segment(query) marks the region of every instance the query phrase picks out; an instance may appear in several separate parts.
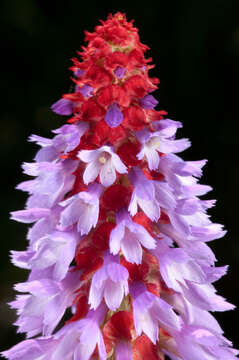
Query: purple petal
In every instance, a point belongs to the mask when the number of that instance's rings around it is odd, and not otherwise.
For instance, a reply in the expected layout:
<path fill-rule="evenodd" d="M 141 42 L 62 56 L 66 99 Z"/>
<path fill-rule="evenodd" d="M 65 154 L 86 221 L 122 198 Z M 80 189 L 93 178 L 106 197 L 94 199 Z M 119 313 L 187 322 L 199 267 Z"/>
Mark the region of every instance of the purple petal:
<path fill-rule="evenodd" d="M 84 86 L 79 90 L 81 94 L 85 97 L 91 97 L 92 95 L 93 87 L 89 85 L 85 84 L 86 85 L 82 85 Z"/>
<path fill-rule="evenodd" d="M 80 77 L 84 75 L 85 71 L 79 68 L 78 69 L 74 71 L 74 75 L 77 77 Z"/>
<path fill-rule="evenodd" d="M 135 194 L 140 198 L 146 200 L 153 200 L 155 197 L 155 189 L 152 181 L 148 180 L 142 171 L 142 170 L 139 169 L 135 167 L 130 170 L 129 176 L 131 184 L 135 187 Z"/>
<path fill-rule="evenodd" d="M 29 292 L 35 296 L 43 296 L 52 295 L 60 291 L 60 288 L 57 282 L 54 281 L 49 279 L 41 279 L 39 282 L 38 280 L 34 281 L 21 283 L 18 283 L 14 285 L 14 289 L 20 292 Z"/>
<path fill-rule="evenodd" d="M 27 192 L 30 194 L 32 194 L 34 191 L 36 187 L 37 181 L 35 180 L 27 180 L 29 181 L 24 181 L 20 183 L 16 186 L 16 189 Z"/>
<path fill-rule="evenodd" d="M 136 234 L 132 233 L 128 230 L 127 230 L 125 235 L 121 242 L 121 246 L 122 252 L 125 258 L 128 262 L 133 263 L 140 264 L 142 260 L 142 248 L 139 242 Z"/>
<path fill-rule="evenodd" d="M 37 144 L 38 145 L 44 147 L 52 145 L 52 139 L 45 138 L 34 134 L 33 134 L 29 136 L 28 141 L 31 142 L 36 142 Z"/>
<path fill-rule="evenodd" d="M 100 180 L 101 184 L 107 187 L 111 185 L 115 182 L 116 178 L 116 174 L 114 165 L 112 161 L 111 160 L 107 160 L 102 166 L 100 172 Z"/>
<path fill-rule="evenodd" d="M 77 222 L 77 229 L 82 235 L 88 233 L 92 226 L 95 227 L 98 220 L 99 208 L 99 197 L 102 191 L 102 185 L 96 184 L 91 184 L 88 188 L 88 192 L 81 192 L 66 200 L 61 203 L 62 206 L 66 206 L 61 214 L 60 223 L 63 227 L 67 227 L 72 225 Z"/>
<path fill-rule="evenodd" d="M 156 246 L 156 242 L 155 240 L 148 232 L 144 227 L 140 225 L 135 223 L 134 225 L 133 223 L 133 227 L 135 231 L 135 235 L 141 244 L 143 246 L 148 249 L 154 249 Z"/>
<path fill-rule="evenodd" d="M 127 168 L 121 160 L 119 156 L 117 154 L 113 153 L 112 154 L 112 159 L 111 157 L 113 165 L 117 171 L 118 172 L 122 174 L 125 173 L 127 173 Z"/>
<path fill-rule="evenodd" d="M 82 202 L 80 198 L 75 196 L 67 200 L 72 200 L 72 202 L 62 211 L 60 219 L 60 223 L 63 227 L 67 227 L 72 225 L 78 221 L 79 219 L 79 215 L 82 211 Z"/>
<path fill-rule="evenodd" d="M 125 233 L 125 226 L 123 222 L 122 222 L 118 224 L 117 225 L 111 232 L 110 236 L 110 240 L 109 244 L 110 246 L 110 252 L 115 255 L 120 251 L 121 243 Z"/>
<path fill-rule="evenodd" d="M 160 151 L 167 154 L 168 153 L 174 153 L 181 152 L 190 147 L 191 145 L 190 141 L 187 139 L 171 140 L 165 139 L 161 139 L 161 142 L 159 148 Z"/>
<path fill-rule="evenodd" d="M 203 326 L 202 328 L 197 326 L 189 325 L 185 325 L 179 334 L 177 334 L 175 338 L 177 345 L 177 350 L 178 352 L 184 360 L 199 360 L 204 359 L 211 360 L 215 359 L 222 360 L 237 360 L 236 356 L 239 352 L 230 347 L 232 344 L 220 334 L 216 334 L 207 330 Z"/>
<path fill-rule="evenodd" d="M 108 275 L 106 271 L 106 267 L 103 265 L 100 269 L 96 271 L 94 275 L 93 274 L 92 282 L 91 284 L 98 290 L 102 287 L 103 287 L 105 282 L 107 279 Z"/>
<path fill-rule="evenodd" d="M 42 357 L 46 351 L 51 349 L 56 343 L 56 339 L 55 341 L 52 337 L 47 339 L 37 339 L 25 340 L 16 345 L 10 349 L 1 353 L 3 356 L 10 360 L 31 360 L 36 359 Z"/>
<path fill-rule="evenodd" d="M 153 128 L 158 131 L 160 131 L 160 136 L 164 137 L 165 138 L 173 138 L 178 128 L 181 128 L 182 126 L 181 122 L 176 121 L 169 119 L 163 119 L 153 123 Z"/>
<path fill-rule="evenodd" d="M 228 267 L 227 265 L 222 267 L 203 266 L 202 267 L 203 270 L 206 275 L 208 283 L 209 282 L 214 282 L 221 278 L 221 277 L 225 275 L 228 269 Z"/>
<path fill-rule="evenodd" d="M 77 229 L 81 234 L 82 235 L 88 234 L 91 228 L 96 226 L 98 220 L 99 212 L 99 200 L 95 198 L 95 203 L 94 205 L 88 204 L 82 202 L 80 209 L 79 219 L 77 225 Z"/>
<path fill-rule="evenodd" d="M 192 175 L 197 177 L 201 177 L 202 175 L 202 167 L 206 164 L 207 160 L 201 160 L 197 161 L 192 161 L 180 162 L 174 166 L 177 173 L 178 174 L 182 176 L 188 176 Z"/>
<path fill-rule="evenodd" d="M 73 103 L 69 100 L 64 98 L 59 100 L 51 106 L 51 109 L 56 113 L 60 115 L 71 115 L 73 111 Z"/>
<path fill-rule="evenodd" d="M 112 128 L 119 126 L 123 120 L 123 115 L 119 108 L 118 104 L 114 103 L 109 106 L 105 116 L 105 120 L 108 126 Z"/>
<path fill-rule="evenodd" d="M 43 148 L 39 150 L 34 158 L 35 161 L 38 162 L 51 162 L 55 160 L 58 156 L 58 151 L 52 146 L 46 146 L 48 147 L 43 147 Z"/>
<path fill-rule="evenodd" d="M 157 297 L 155 297 L 155 303 L 152 309 L 152 315 L 154 315 L 154 318 L 158 318 L 157 319 L 162 326 L 162 327 L 171 328 L 179 330 L 180 328 L 179 319 L 177 315 L 175 313 L 172 308 L 168 303 L 161 299 Z"/>
<path fill-rule="evenodd" d="M 92 282 L 91 285 L 89 294 L 89 298 L 88 301 L 91 306 L 91 309 L 97 309 L 101 302 L 104 294 L 104 287 L 96 287 Z M 94 276 L 93 279 L 95 279 Z"/>
<path fill-rule="evenodd" d="M 78 125 L 64 125 L 63 127 L 65 131 L 62 132 L 63 136 L 64 134 L 66 145 L 65 152 L 69 152 L 76 148 L 79 144 L 82 136 L 88 128 L 88 123 L 84 122 L 83 122 Z"/>
<path fill-rule="evenodd" d="M 126 70 L 125 68 L 119 66 L 118 65 L 114 71 L 114 73 L 118 78 L 122 79 L 120 78 L 123 78 Z"/>
<path fill-rule="evenodd" d="M 92 161 L 93 162 L 88 163 L 83 174 L 83 180 L 86 185 L 87 185 L 92 182 L 96 179 L 99 173 L 102 166 L 101 165 L 97 158 L 96 160 Z"/>
<path fill-rule="evenodd" d="M 120 342 L 117 342 L 115 350 L 115 354 L 116 360 L 132 360 L 132 351 L 131 346 L 130 344 L 123 341 L 118 341 Z"/>
<path fill-rule="evenodd" d="M 167 213 L 170 219 L 171 223 L 175 229 L 175 230 L 179 232 L 179 234 L 184 235 L 182 236 L 187 236 L 191 234 L 191 230 L 189 225 L 183 216 L 180 215 L 172 211 L 168 211 Z"/>
<path fill-rule="evenodd" d="M 50 209 L 42 208 L 32 208 L 32 209 L 17 211 L 11 212 L 11 219 L 21 222 L 25 223 L 29 223 L 34 222 L 42 218 L 48 217 L 49 216 L 51 212 Z"/>
<path fill-rule="evenodd" d="M 215 294 L 215 290 L 212 285 L 204 284 L 196 284 L 190 281 L 186 280 L 187 286 L 182 285 L 184 290 L 184 294 L 188 301 L 194 305 L 204 310 L 213 311 L 225 311 L 234 309 L 235 307 L 234 305 L 228 302 L 221 296 Z"/>
<path fill-rule="evenodd" d="M 119 257 L 110 255 L 109 253 L 105 254 L 104 264 L 93 276 L 91 284 L 89 298 L 89 302 L 92 308 L 96 309 L 99 305 L 104 295 L 106 304 L 110 309 L 115 311 L 120 305 L 124 295 L 128 295 L 128 285 L 127 281 L 128 277 L 128 272 L 126 268 L 119 264 Z"/>
<path fill-rule="evenodd" d="M 143 108 L 146 109 L 154 109 L 154 108 L 158 103 L 158 101 L 151 95 L 146 95 L 144 98 L 140 99 L 140 103 Z"/>
<path fill-rule="evenodd" d="M 127 281 L 129 276 L 128 271 L 125 267 L 119 264 L 115 263 L 111 262 L 113 263 L 108 264 L 107 267 L 107 271 L 108 275 L 111 279 L 114 282 Z"/>
<path fill-rule="evenodd" d="M 202 227 L 196 226 L 192 226 L 192 236 L 193 236 L 199 240 L 202 241 L 209 241 L 221 238 L 222 237 L 226 234 L 226 231 L 222 230 L 223 226 L 223 225 L 215 223 Z"/>
<path fill-rule="evenodd" d="M 140 207 L 147 216 L 153 221 L 158 221 L 159 217 L 160 219 L 161 210 L 159 204 L 155 201 L 150 201 L 146 200 L 138 199 L 138 203 Z"/>
<path fill-rule="evenodd" d="M 157 200 L 160 206 L 161 206 L 166 209 L 171 209 L 175 208 L 176 204 L 176 200 L 174 195 L 173 195 L 171 190 L 167 183 L 156 181 L 154 181 L 155 189 L 155 197 Z"/>
<path fill-rule="evenodd" d="M 122 284 L 120 283 L 116 283 L 108 279 L 105 286 L 104 295 L 105 301 L 110 310 L 116 311 L 116 310 L 120 305 L 123 299 L 124 295 L 124 289 Z"/>
<path fill-rule="evenodd" d="M 200 203 L 199 199 L 195 198 L 189 198 L 187 199 L 182 199 L 178 201 L 175 211 L 181 215 L 191 215 L 195 213 L 200 210 Z"/>
<path fill-rule="evenodd" d="M 35 253 L 34 251 L 13 251 L 12 249 L 11 254 L 11 259 L 12 263 L 16 266 L 25 269 L 30 269 L 29 262 Z"/>

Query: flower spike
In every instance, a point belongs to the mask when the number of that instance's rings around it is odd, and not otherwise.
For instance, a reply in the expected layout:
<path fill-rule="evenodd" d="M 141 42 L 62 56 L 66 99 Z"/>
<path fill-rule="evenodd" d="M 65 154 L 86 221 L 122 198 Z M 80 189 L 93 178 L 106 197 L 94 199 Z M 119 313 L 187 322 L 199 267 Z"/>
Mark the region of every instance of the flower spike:
<path fill-rule="evenodd" d="M 27 234 L 29 243 L 26 251 L 11 251 L 12 264 L 30 271 L 27 282 L 15 284 L 15 289 L 20 293 L 9 305 L 17 311 L 18 318 L 15 324 L 19 331 L 26 334 L 27 339 L 0 354 L 8 360 L 140 360 L 163 360 L 167 358 L 174 360 L 236 360 L 238 353 L 224 336 L 221 328 L 210 312 L 231 310 L 235 307 L 217 294 L 213 283 L 226 273 L 227 266 L 215 267 L 216 258 L 206 242 L 223 237 L 225 232 L 220 224 L 213 224 L 206 210 L 214 205 L 215 200 L 202 200 L 198 197 L 205 194 L 212 188 L 198 183 L 206 160 L 184 161 L 177 154 L 190 146 L 189 139 L 176 139 L 176 132 L 183 124 L 167 118 L 167 112 L 156 109 L 159 103 L 153 94 L 160 80 L 149 76 L 151 58 L 144 57 L 148 47 L 140 42 L 137 28 L 121 12 L 111 15 L 91 32 L 85 32 L 87 44 L 73 61 L 72 71 L 75 92 L 64 95 L 51 106 L 52 111 L 67 118 L 67 123 L 54 131 L 51 140 L 34 134 L 28 140 L 41 146 L 32 163 L 23 163 L 23 172 L 33 178 L 16 186 L 29 194 L 25 209 L 11 213 L 11 219 L 32 225 Z M 62 319 L 66 312 L 70 315 L 64 324 Z"/>

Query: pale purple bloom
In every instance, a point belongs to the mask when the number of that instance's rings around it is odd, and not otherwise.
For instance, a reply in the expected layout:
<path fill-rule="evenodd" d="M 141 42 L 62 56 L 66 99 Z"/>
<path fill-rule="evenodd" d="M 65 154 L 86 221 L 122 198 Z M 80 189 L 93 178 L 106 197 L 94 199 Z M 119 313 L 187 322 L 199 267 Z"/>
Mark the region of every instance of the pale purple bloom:
<path fill-rule="evenodd" d="M 106 360 L 106 351 L 103 338 L 100 327 L 100 325 L 106 313 L 106 308 L 103 304 L 95 311 L 91 310 L 86 317 L 86 318 L 66 325 L 53 335 L 49 337 L 41 337 L 31 340 L 26 340 L 11 348 L 10 350 L 2 352 L 3 356 L 11 360 L 57 360 L 62 359 L 73 360 L 77 359 L 82 360 L 89 360 L 94 351 L 96 346 L 98 346 L 99 356 L 99 360 Z"/>
<path fill-rule="evenodd" d="M 114 256 L 107 253 L 104 257 L 104 263 L 102 267 L 94 273 L 92 280 L 89 295 L 89 304 L 91 304 L 91 308 L 95 309 L 101 304 L 103 297 L 107 305 L 111 310 L 115 311 L 120 305 L 122 301 L 124 296 L 127 296 L 128 292 L 128 277 L 129 275 L 127 269 L 119 264 L 119 256 Z"/>
<path fill-rule="evenodd" d="M 27 223 L 35 222 L 35 224 L 28 230 L 27 239 L 30 241 L 31 247 L 34 247 L 34 243 L 39 239 L 55 230 L 57 224 L 59 219 L 59 215 L 63 208 L 57 205 L 50 209 L 48 208 L 31 208 L 24 210 L 17 211 L 11 212 L 11 218 L 15 220 L 20 222 Z"/>
<path fill-rule="evenodd" d="M 206 160 L 191 162 L 185 162 L 180 158 L 174 154 L 168 154 L 160 159 L 159 165 L 157 169 L 158 172 L 164 175 L 165 179 L 172 188 L 176 195 L 181 195 L 190 196 L 192 192 L 191 188 L 195 187 L 195 183 L 198 187 L 198 189 L 206 189 L 205 193 L 211 190 L 211 187 L 203 185 L 196 184 L 197 180 L 192 178 L 192 176 L 199 177 L 202 175 L 202 168 L 205 164 Z M 189 180 L 186 178 L 189 177 Z"/>
<path fill-rule="evenodd" d="M 140 169 L 136 168 L 132 168 L 129 174 L 130 181 L 134 188 L 128 209 L 131 215 L 134 216 L 138 210 L 138 205 L 142 209 L 147 216 L 153 221 L 157 221 L 159 219 L 161 211 L 160 206 L 155 197 L 155 189 L 153 181 L 148 180 Z"/>
<path fill-rule="evenodd" d="M 127 167 L 123 163 L 118 155 L 114 153 L 113 149 L 108 146 L 102 146 L 101 148 L 94 150 L 82 150 L 78 153 L 78 157 L 84 162 L 88 164 L 87 165 L 83 175 L 83 182 L 87 185 L 96 179 L 99 174 L 101 184 L 107 187 L 111 185 L 115 182 L 116 178 L 116 171 L 121 174 L 127 173 Z"/>
<path fill-rule="evenodd" d="M 167 209 L 174 209 L 176 206 L 176 201 L 168 184 L 164 182 L 154 181 L 148 180 L 144 174 L 141 170 L 135 167 L 131 169 L 129 176 L 131 182 L 134 188 L 128 210 L 133 217 L 137 213 L 138 205 L 142 209 L 147 216 L 153 221 L 157 221 L 159 219 L 161 212 L 161 207 Z"/>
<path fill-rule="evenodd" d="M 75 230 L 66 232 L 67 231 L 58 231 L 56 230 L 51 233 L 37 239 L 31 244 L 27 251 L 12 251 L 11 254 L 12 262 L 19 267 L 27 269 L 32 269 L 30 276 L 32 279 L 33 274 L 38 272 L 40 274 L 42 270 L 47 270 L 48 276 L 50 278 L 59 281 L 65 277 L 68 271 L 70 264 L 74 258 L 76 246 L 77 246 L 81 239 L 79 235 Z"/>
<path fill-rule="evenodd" d="M 191 239 L 194 240 L 209 241 L 224 236 L 226 232 L 222 230 L 222 225 L 218 224 L 214 224 L 210 221 L 209 217 L 205 212 L 205 210 L 200 200 L 196 198 L 189 199 L 185 199 L 178 201 L 177 209 L 170 209 L 166 211 L 170 219 L 171 223 L 178 233 L 185 236 L 191 236 Z"/>
<path fill-rule="evenodd" d="M 170 138 L 174 138 L 176 134 L 176 132 L 178 128 L 182 128 L 182 123 L 178 121 L 176 121 L 169 119 L 162 119 L 158 121 L 154 121 L 152 124 L 154 130 L 157 131 L 162 131 L 162 134 L 166 137 Z"/>
<path fill-rule="evenodd" d="M 75 250 L 78 243 L 80 239 L 79 234 L 75 231 L 65 232 L 67 231 L 54 231 L 54 232 L 43 237 L 36 241 L 34 245 L 35 245 L 36 250 L 34 254 L 29 262 L 30 268 L 39 270 L 51 267 L 52 271 L 52 278 L 59 281 L 64 278 L 68 270 L 69 266 L 73 259 L 75 254 Z"/>
<path fill-rule="evenodd" d="M 75 179 L 74 175 L 72 174 L 76 169 L 78 165 L 76 161 L 69 160 L 67 159 L 60 163 L 41 162 L 37 163 L 24 163 L 23 166 L 24 173 L 29 175 L 38 177 L 33 181 L 31 183 L 31 195 L 27 201 L 27 208 L 50 208 L 55 205 L 59 200 L 60 202 L 66 193 L 71 190 Z"/>
<path fill-rule="evenodd" d="M 202 167 L 206 164 L 207 160 L 191 161 L 183 161 L 181 158 L 180 161 L 175 164 L 175 170 L 179 176 L 190 176 L 192 175 L 199 178 L 202 176 Z M 175 154 L 174 156 L 179 159 Z"/>
<path fill-rule="evenodd" d="M 16 284 L 14 288 L 19 292 L 30 293 L 29 295 L 17 295 L 16 300 L 8 304 L 12 307 L 16 309 L 19 316 L 18 320 L 14 324 L 18 326 L 18 332 L 26 332 L 28 337 L 34 336 L 42 332 L 44 336 L 50 335 L 61 319 L 64 314 L 66 309 L 71 306 L 73 301 L 76 296 L 74 292 L 80 286 L 79 273 L 75 272 L 69 272 L 63 281 L 57 282 L 54 280 L 46 279 L 42 279 Z"/>
<path fill-rule="evenodd" d="M 146 95 L 144 98 L 140 99 L 140 103 L 143 108 L 146 109 L 154 109 L 154 108 L 158 103 L 158 101 L 153 97 L 155 96 L 150 95 Z"/>
<path fill-rule="evenodd" d="M 133 263 L 140 264 L 142 260 L 142 245 L 147 249 L 154 249 L 156 246 L 156 242 L 154 238 L 146 231 L 144 227 L 134 222 L 125 210 L 122 210 L 117 216 L 117 226 L 111 231 L 109 244 L 110 248 L 110 252 L 115 255 L 119 253 L 121 248 L 122 253 L 127 261 Z"/>
<path fill-rule="evenodd" d="M 82 136 L 88 128 L 88 123 L 84 122 L 79 123 L 81 124 L 73 125 L 64 125 L 60 128 L 52 131 L 57 135 L 52 139 L 43 138 L 37 135 L 31 135 L 28 141 L 35 142 L 42 147 L 37 153 L 34 159 L 37 162 L 50 162 L 54 161 L 58 158 L 60 153 L 66 153 L 71 151 L 79 145 Z"/>
<path fill-rule="evenodd" d="M 50 357 L 49 357 L 57 346 L 59 342 L 58 340 L 51 337 L 39 337 L 41 338 L 31 339 L 25 340 L 21 342 L 14 346 L 10 349 L 1 353 L 4 357 L 10 360 L 34 360 L 39 359 L 44 360 L 55 359 Z"/>
<path fill-rule="evenodd" d="M 139 335 L 143 332 L 149 337 L 151 341 L 155 344 L 158 338 L 159 325 L 168 331 L 169 329 L 180 330 L 180 321 L 178 317 L 174 312 L 172 308 L 168 303 L 151 293 L 147 291 L 143 283 L 134 282 L 134 283 L 130 288 L 130 293 L 133 298 L 133 310 L 134 322 L 137 335 Z"/>
<path fill-rule="evenodd" d="M 75 149 L 79 144 L 81 140 L 82 135 L 85 133 L 89 126 L 87 122 L 80 122 L 80 123 L 68 125 L 64 125 L 60 128 L 52 131 L 54 132 L 52 133 L 59 134 L 54 138 L 53 139 L 53 146 L 54 144 L 56 148 L 57 147 L 58 139 L 61 135 L 62 140 L 64 143 L 64 150 L 63 148 L 64 153 L 70 152 L 71 151 Z"/>
<path fill-rule="evenodd" d="M 50 162 L 55 161 L 58 157 L 58 155 L 62 150 L 63 152 L 64 144 L 65 146 L 63 137 L 58 135 L 58 139 L 54 142 L 54 139 L 50 139 L 41 137 L 37 135 L 34 134 L 30 136 L 28 140 L 31 142 L 35 142 L 37 144 L 41 146 L 41 148 L 37 153 L 34 159 L 37 163 L 42 161 L 46 162 Z"/>
<path fill-rule="evenodd" d="M 184 323 L 188 325 L 195 325 L 199 327 L 205 328 L 214 333 L 223 334 L 223 331 L 218 323 L 214 317 L 207 311 L 199 308 L 190 303 L 182 294 L 175 292 L 172 294 L 166 293 L 162 294 L 162 298 L 174 308 L 180 316 Z"/>
<path fill-rule="evenodd" d="M 205 227 L 199 226 L 191 226 L 191 228 L 192 236 L 197 239 L 203 241 L 209 241 L 223 237 L 226 233 L 225 229 L 224 231 L 223 229 L 223 225 L 215 223 L 211 223 L 208 225 L 203 226 Z"/>
<path fill-rule="evenodd" d="M 137 156 L 140 161 L 145 156 L 148 162 L 149 170 L 155 170 L 158 168 L 160 160 L 159 152 L 166 154 L 176 152 L 180 152 L 186 149 L 191 145 L 188 139 L 171 140 L 179 126 L 178 123 L 171 120 L 160 120 L 160 122 L 164 122 L 164 127 L 156 132 L 150 132 L 145 129 L 137 132 L 137 136 L 139 140 L 142 144 L 142 148 Z"/>
<path fill-rule="evenodd" d="M 101 331 L 100 326 L 105 316 L 106 312 L 106 308 L 104 304 L 101 304 L 95 311 L 91 310 L 84 319 L 74 322 L 64 326 L 59 332 L 54 335 L 54 338 L 58 338 L 60 342 L 55 351 L 52 358 L 50 356 L 49 360 L 54 360 L 66 358 L 70 360 L 76 360 L 74 359 L 85 360 L 89 360 L 94 351 L 96 346 L 98 346 L 99 358 L 101 360 L 106 360 L 106 351 L 103 338 Z"/>
<path fill-rule="evenodd" d="M 172 347 L 172 351 L 173 350 L 180 355 L 183 360 L 216 360 L 214 359 L 223 360 L 236 360 L 237 358 L 238 351 L 231 348 L 231 343 L 220 334 L 216 335 L 212 332 L 206 329 L 193 325 L 187 326 L 185 325 L 180 332 L 174 334 L 175 343 Z"/>
<path fill-rule="evenodd" d="M 56 228 L 59 221 L 59 217 L 62 210 L 62 209 L 63 208 L 58 205 L 54 205 L 50 210 L 51 210 L 48 217 L 41 218 L 41 219 L 36 222 L 35 223 L 31 228 L 30 227 L 27 234 L 27 238 L 30 242 L 31 246 L 34 246 L 34 243 L 39 239 L 43 237 L 47 234 L 49 234 L 53 232 Z"/>
<path fill-rule="evenodd" d="M 183 249 L 179 248 L 172 248 L 168 246 L 166 236 L 164 238 L 157 242 L 157 246 L 155 250 L 152 251 L 157 258 L 159 262 L 160 270 L 161 275 L 167 286 L 177 292 L 182 293 L 182 284 L 185 284 L 185 280 L 189 280 L 198 283 L 204 283 L 206 280 L 206 276 L 201 268 Z"/>
<path fill-rule="evenodd" d="M 117 103 L 112 103 L 108 108 L 105 117 L 105 121 L 109 127 L 113 128 L 118 126 L 122 123 L 123 119 L 123 115 Z"/>
<path fill-rule="evenodd" d="M 184 296 L 194 305 L 202 309 L 209 311 L 224 311 L 231 310 L 235 308 L 235 306 L 226 301 L 223 297 L 216 294 L 216 290 L 212 284 L 197 284 L 193 282 L 186 280 L 184 284 L 181 285 L 183 289 Z"/>
<path fill-rule="evenodd" d="M 210 248 L 204 243 L 200 241 L 191 241 L 191 235 L 186 236 L 178 233 L 175 229 L 171 224 L 159 224 L 159 226 L 158 227 L 161 233 L 171 238 L 172 239 L 181 247 L 193 258 L 199 263 L 207 266 L 214 265 L 216 258 L 214 254 Z"/>
<path fill-rule="evenodd" d="M 118 78 L 120 79 L 124 77 L 126 70 L 126 68 L 118 66 L 117 66 L 114 71 L 114 73 L 117 77 Z"/>
<path fill-rule="evenodd" d="M 99 214 L 99 198 L 103 189 L 102 185 L 95 183 L 88 186 L 88 191 L 79 193 L 71 197 L 66 200 L 61 202 L 60 205 L 64 207 L 60 217 L 60 224 L 63 228 L 67 228 L 77 223 L 77 230 L 81 235 L 88 234 L 92 227 L 95 227 L 97 223 Z"/>
<path fill-rule="evenodd" d="M 176 248 L 170 248 L 167 243 L 167 238 L 164 238 L 157 243 L 157 248 L 153 252 L 159 261 L 160 271 L 161 275 L 167 286 L 177 292 L 182 294 L 188 301 L 201 309 L 223 311 L 233 309 L 234 306 L 226 302 L 222 297 L 215 294 L 215 290 L 213 286 L 207 283 L 210 281 L 215 281 L 221 277 L 226 272 L 226 267 L 215 269 L 214 274 L 211 273 L 210 267 L 205 266 L 201 266 L 182 249 Z"/>
<path fill-rule="evenodd" d="M 197 179 L 191 176 L 186 176 L 188 177 L 180 177 L 180 181 L 181 191 L 184 195 L 185 196 L 189 197 L 192 196 L 199 196 L 207 194 L 208 192 L 212 190 L 212 187 L 207 185 L 199 184 L 197 183 Z"/>
<path fill-rule="evenodd" d="M 60 115 L 71 115 L 73 111 L 73 105 L 72 101 L 68 100 L 69 99 L 62 98 L 52 105 L 51 108 L 54 112 Z"/>

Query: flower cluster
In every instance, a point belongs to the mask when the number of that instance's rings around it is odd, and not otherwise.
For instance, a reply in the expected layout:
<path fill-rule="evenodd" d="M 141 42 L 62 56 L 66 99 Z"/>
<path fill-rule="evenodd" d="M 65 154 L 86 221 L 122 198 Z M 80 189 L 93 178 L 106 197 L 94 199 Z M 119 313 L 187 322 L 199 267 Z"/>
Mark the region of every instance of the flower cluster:
<path fill-rule="evenodd" d="M 9 305 L 17 310 L 18 318 L 15 324 L 20 332 L 26 333 L 27 339 L 1 354 L 9 360 L 86 360 L 92 359 L 140 360 L 164 360 L 166 355 L 173 360 L 235 360 L 238 353 L 224 336 L 221 328 L 210 312 L 230 310 L 235 307 L 217 294 L 213 283 L 226 273 L 227 267 L 214 267 L 216 258 L 206 243 L 225 235 L 222 226 L 211 222 L 206 210 L 214 205 L 214 200 L 202 200 L 198 197 L 205 194 L 212 188 L 198 183 L 205 161 L 184 161 L 176 154 L 190 147 L 189 139 L 175 139 L 175 134 L 181 123 L 168 119 L 165 111 L 154 110 L 158 103 L 152 94 L 160 80 L 148 76 L 151 60 L 143 56 L 148 47 L 140 42 L 137 29 L 132 22 L 127 22 L 124 14 L 116 13 L 96 27 L 93 33 L 86 32 L 87 45 L 79 53 L 81 60 L 74 58 L 72 68 L 75 87 L 73 93 L 66 94 L 51 107 L 54 112 L 68 117 L 67 123 L 55 131 L 52 139 L 32 135 L 29 140 L 41 146 L 32 163 L 23 163 L 23 172 L 34 178 L 18 184 L 18 188 L 29 193 L 25 210 L 12 212 L 12 219 L 25 223 L 33 223 L 27 234 L 29 244 L 26 251 L 11 251 L 12 263 L 30 271 L 28 281 L 14 285 L 19 294 Z M 63 317 L 67 309 L 71 314 L 64 323 Z"/>

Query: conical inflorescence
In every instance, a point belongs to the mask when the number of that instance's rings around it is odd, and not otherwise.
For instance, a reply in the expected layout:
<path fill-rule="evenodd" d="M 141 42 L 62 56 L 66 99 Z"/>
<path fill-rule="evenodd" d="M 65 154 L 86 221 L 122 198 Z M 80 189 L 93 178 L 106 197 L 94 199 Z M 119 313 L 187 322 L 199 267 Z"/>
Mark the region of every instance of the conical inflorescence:
<path fill-rule="evenodd" d="M 189 139 L 175 139 L 176 130 L 182 127 L 181 123 L 168 119 L 165 111 L 154 110 L 158 103 L 152 94 L 157 88 L 158 79 L 149 76 L 151 59 L 143 57 L 148 47 L 140 42 L 137 28 L 120 13 L 116 13 L 96 27 L 93 33 L 86 32 L 87 47 L 83 47 L 79 58 L 73 58 L 73 72 L 74 92 L 65 95 L 51 107 L 55 113 L 67 116 L 67 124 L 53 131 L 54 137 L 50 139 L 32 135 L 29 140 L 41 146 L 33 162 L 23 164 L 23 172 L 33 178 L 19 184 L 17 188 L 29 193 L 25 210 L 12 212 L 12 218 L 23 223 L 33 223 L 27 234 L 29 244 L 26 251 L 11 251 L 12 263 L 30 271 L 27 281 L 14 285 L 19 295 L 9 305 L 17 311 L 18 318 L 15 324 L 20 332 L 26 333 L 27 339 L 1 354 L 9 360 L 142 360 L 170 359 L 175 360 L 235 360 L 238 353 L 224 336 L 221 328 L 210 312 L 230 310 L 235 307 L 217 294 L 213 283 L 226 273 L 227 267 L 214 267 L 216 258 L 206 243 L 225 235 L 222 226 L 211 222 L 207 210 L 214 205 L 214 200 L 202 200 L 198 197 L 205 194 L 212 188 L 198 183 L 205 161 L 184 161 L 176 154 L 190 147 Z"/>

